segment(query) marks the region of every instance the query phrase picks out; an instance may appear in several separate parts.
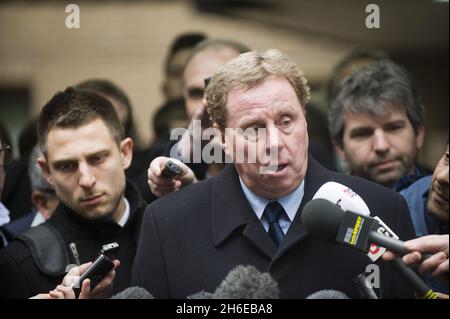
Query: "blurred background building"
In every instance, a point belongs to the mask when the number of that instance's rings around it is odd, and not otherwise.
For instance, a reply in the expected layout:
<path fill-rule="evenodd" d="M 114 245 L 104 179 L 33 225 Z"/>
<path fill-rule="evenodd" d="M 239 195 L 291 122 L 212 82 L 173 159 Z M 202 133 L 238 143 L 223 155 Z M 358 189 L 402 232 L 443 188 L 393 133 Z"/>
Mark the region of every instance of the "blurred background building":
<path fill-rule="evenodd" d="M 313 89 L 312 105 L 325 115 L 327 105 L 326 88 L 334 66 L 356 47 L 369 47 L 385 51 L 393 60 L 406 67 L 413 74 L 426 109 L 426 140 L 420 161 L 433 168 L 448 137 L 449 100 L 448 51 L 449 10 L 447 1 L 419 0 L 378 0 L 374 1 L 354 0 L 272 0 L 212 0 L 182 1 L 171 0 L 157 1 L 74 1 L 80 8 L 80 29 L 69 29 L 65 26 L 67 1 L 41 1 L 0 1 L 0 119 L 6 126 L 14 141 L 16 158 L 18 154 L 18 136 L 28 122 L 56 92 L 90 78 L 103 78 L 111 80 L 126 91 L 134 108 L 134 118 L 142 147 L 153 139 L 152 115 L 164 101 L 161 87 L 165 57 L 174 38 L 184 32 L 201 32 L 211 37 L 229 38 L 237 40 L 255 49 L 277 48 L 287 54 L 302 67 Z M 368 29 L 365 24 L 366 6 L 374 2 L 380 7 L 380 29 Z"/>

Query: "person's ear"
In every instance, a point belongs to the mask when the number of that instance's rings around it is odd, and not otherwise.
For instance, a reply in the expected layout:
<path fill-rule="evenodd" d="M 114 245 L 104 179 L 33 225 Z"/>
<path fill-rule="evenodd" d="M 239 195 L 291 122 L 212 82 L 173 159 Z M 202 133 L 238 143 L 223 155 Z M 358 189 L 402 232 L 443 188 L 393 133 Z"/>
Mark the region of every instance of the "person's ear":
<path fill-rule="evenodd" d="M 341 160 L 346 161 L 346 156 L 343 145 L 342 143 L 334 139 L 332 139 L 332 141 L 333 147 L 336 153 L 339 157 Z"/>
<path fill-rule="evenodd" d="M 165 80 L 161 83 L 160 88 L 160 89 L 164 97 L 165 95 L 166 99 L 169 95 L 169 90 L 167 80 Z"/>
<path fill-rule="evenodd" d="M 120 151 L 122 159 L 123 168 L 126 169 L 131 165 L 132 158 L 133 156 L 132 151 L 133 153 L 133 141 L 131 138 L 127 137 L 120 144 Z"/>
<path fill-rule="evenodd" d="M 416 147 L 419 151 L 422 147 L 424 142 L 425 134 L 425 129 L 423 125 L 421 125 L 417 128 L 416 139 Z"/>
<path fill-rule="evenodd" d="M 48 197 L 43 192 L 39 191 L 33 191 L 31 196 L 31 200 L 36 209 L 41 213 L 46 220 L 49 219 L 53 211 L 52 207 L 48 204 L 50 204 Z"/>
<path fill-rule="evenodd" d="M 221 130 L 218 124 L 214 122 L 212 126 L 215 130 L 216 128 L 217 134 L 216 140 L 226 154 L 229 155 L 229 154 L 227 151 L 228 147 L 225 142 L 225 134 L 223 130 Z"/>
<path fill-rule="evenodd" d="M 47 181 L 50 185 L 54 185 L 53 182 L 52 177 L 50 172 L 50 168 L 48 163 L 45 157 L 43 156 L 39 156 L 36 161 L 37 161 L 37 165 L 39 165 Z"/>

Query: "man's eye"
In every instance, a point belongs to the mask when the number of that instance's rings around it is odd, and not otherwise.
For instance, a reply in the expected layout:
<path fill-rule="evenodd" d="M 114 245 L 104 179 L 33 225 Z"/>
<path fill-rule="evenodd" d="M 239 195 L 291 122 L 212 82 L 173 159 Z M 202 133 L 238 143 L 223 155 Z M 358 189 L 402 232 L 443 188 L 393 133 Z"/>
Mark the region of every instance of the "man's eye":
<path fill-rule="evenodd" d="M 355 131 L 357 132 L 352 132 L 350 135 L 350 137 L 354 139 L 358 139 L 367 138 L 371 136 L 373 132 L 371 131 Z"/>
<path fill-rule="evenodd" d="M 283 127 L 289 126 L 292 122 L 290 118 L 285 118 L 287 119 L 283 119 L 280 123 L 280 126 Z"/>
<path fill-rule="evenodd" d="M 91 163 L 96 164 L 102 163 L 106 157 L 103 155 L 99 155 L 97 156 L 93 156 L 90 160 Z"/>
<path fill-rule="evenodd" d="M 402 124 L 395 124 L 397 125 L 392 125 L 387 127 L 386 130 L 386 131 L 391 132 L 395 132 L 400 130 L 405 126 Z"/>
<path fill-rule="evenodd" d="M 75 168 L 75 164 L 71 163 L 63 163 L 65 164 L 60 164 L 56 166 L 56 169 L 63 172 L 69 172 L 74 170 Z"/>
<path fill-rule="evenodd" d="M 245 139 L 255 139 L 257 137 L 258 133 L 258 129 L 255 127 L 248 127 L 250 128 L 246 128 L 243 132 L 243 135 Z"/>

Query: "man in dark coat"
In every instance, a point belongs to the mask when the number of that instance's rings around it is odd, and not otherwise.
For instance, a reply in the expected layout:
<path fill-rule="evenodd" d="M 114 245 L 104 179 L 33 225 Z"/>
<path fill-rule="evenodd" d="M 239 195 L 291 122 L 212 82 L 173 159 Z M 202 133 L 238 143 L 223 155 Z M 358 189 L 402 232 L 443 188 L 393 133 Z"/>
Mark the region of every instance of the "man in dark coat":
<path fill-rule="evenodd" d="M 136 189 L 126 182 L 124 170 L 129 166 L 132 159 L 133 141 L 129 138 L 123 138 L 123 129 L 111 103 L 96 93 L 79 89 L 68 88 L 63 92 L 57 93 L 44 107 L 40 115 L 38 125 L 38 134 L 39 144 L 44 155 L 38 161 L 48 181 L 54 188 L 61 202 L 49 221 L 31 229 L 20 236 L 0 252 L 0 298 L 26 298 L 53 289 L 62 279 L 71 266 L 94 261 L 103 245 L 116 241 L 120 247 L 113 255 L 122 262 L 118 270 L 113 291 L 120 291 L 130 286 L 131 267 L 136 251 L 138 234 L 145 204 Z"/>
<path fill-rule="evenodd" d="M 403 239 L 414 238 L 414 233 L 405 201 L 393 191 L 364 180 L 331 172 L 319 165 L 308 153 L 308 138 L 304 107 L 309 98 L 309 89 L 302 71 L 282 53 L 276 50 L 244 53 L 229 62 L 214 74 L 206 90 L 206 105 L 218 134 L 218 138 L 225 153 L 233 159 L 233 164 L 226 167 L 219 176 L 184 188 L 152 203 L 146 210 L 132 273 L 132 285 L 144 287 L 157 298 L 184 298 L 201 290 L 213 292 L 231 269 L 238 265 L 252 265 L 261 271 L 269 272 L 279 284 L 282 298 L 303 298 L 319 290 L 328 289 L 338 290 L 353 298 L 359 297 L 351 279 L 367 270 L 370 260 L 364 254 L 352 249 L 316 239 L 307 234 L 301 222 L 301 210 L 325 182 L 334 181 L 344 184 L 360 195 L 373 215 L 377 215 Z M 379 266 L 382 298 L 411 298 L 414 294 L 388 264 Z"/>

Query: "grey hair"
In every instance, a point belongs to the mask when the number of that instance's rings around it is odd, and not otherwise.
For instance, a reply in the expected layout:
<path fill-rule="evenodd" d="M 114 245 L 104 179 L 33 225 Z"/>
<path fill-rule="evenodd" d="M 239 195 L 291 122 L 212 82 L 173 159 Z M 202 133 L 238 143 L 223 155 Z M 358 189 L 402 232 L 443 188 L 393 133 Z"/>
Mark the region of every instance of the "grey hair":
<path fill-rule="evenodd" d="M 47 181 L 43 173 L 41 167 L 37 163 L 37 159 L 43 155 L 40 149 L 39 145 L 35 145 L 32 150 L 30 155 L 28 169 L 28 173 L 30 178 L 32 191 L 41 191 L 47 193 L 53 193 L 54 189 Z"/>
<path fill-rule="evenodd" d="M 225 129 L 228 116 L 226 104 L 227 104 L 228 93 L 235 87 L 251 88 L 257 85 L 270 76 L 278 76 L 283 77 L 290 83 L 296 94 L 303 111 L 310 98 L 310 90 L 303 72 L 298 65 L 293 62 L 284 54 L 278 50 L 274 49 L 261 52 L 255 51 L 244 53 L 233 59 L 228 62 L 216 71 L 206 89 L 207 110 L 212 119 L 221 129 Z"/>
<path fill-rule="evenodd" d="M 416 133 L 418 128 L 424 124 L 424 109 L 421 103 L 414 83 L 410 74 L 403 68 L 389 60 L 382 60 L 370 64 L 355 71 L 343 80 L 330 106 L 328 119 L 328 123 L 330 134 L 333 140 L 342 145 L 342 141 L 345 122 L 345 116 L 346 112 L 360 114 L 370 114 L 379 117 L 387 116 L 396 111 L 404 110 Z"/>

